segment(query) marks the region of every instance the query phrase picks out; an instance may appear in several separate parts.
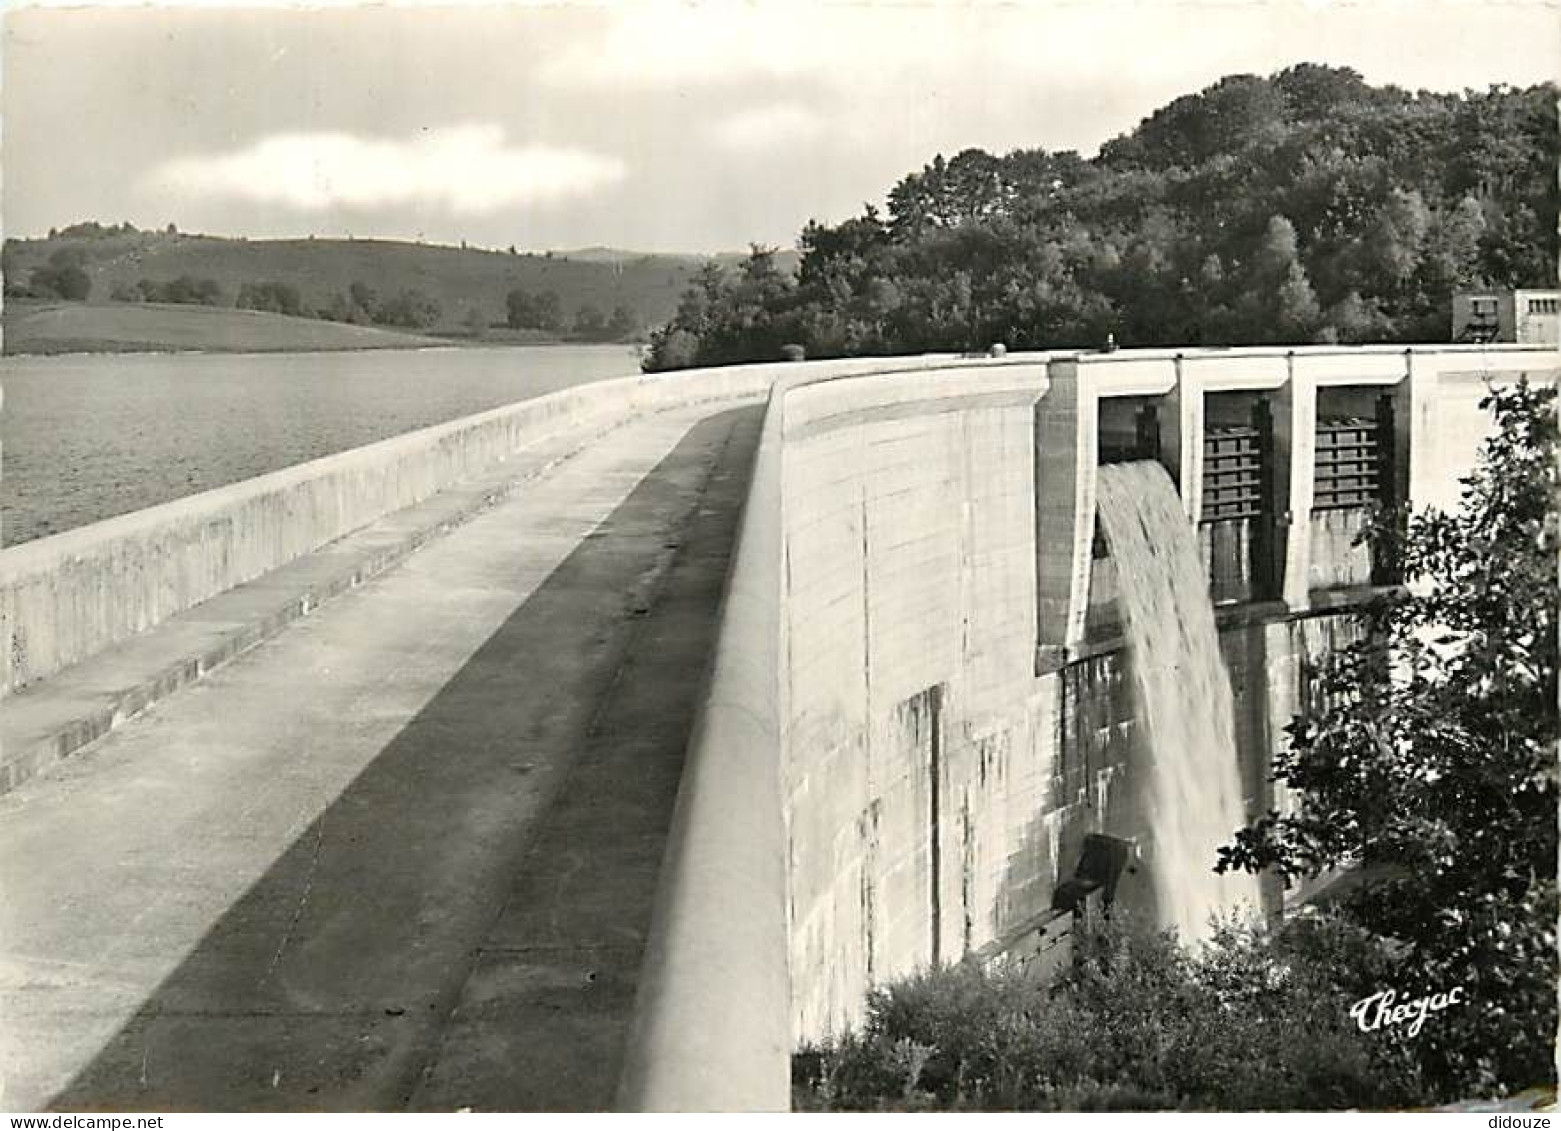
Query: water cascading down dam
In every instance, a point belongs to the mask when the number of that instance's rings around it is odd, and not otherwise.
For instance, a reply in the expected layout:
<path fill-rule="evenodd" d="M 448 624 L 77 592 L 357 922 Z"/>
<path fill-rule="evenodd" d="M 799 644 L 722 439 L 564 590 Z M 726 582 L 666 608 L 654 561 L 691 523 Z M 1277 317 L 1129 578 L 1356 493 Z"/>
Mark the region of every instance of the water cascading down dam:
<path fill-rule="evenodd" d="M 1222 657 L 1209 589 L 1195 534 L 1168 474 L 1156 461 L 1135 461 L 1100 467 L 1097 489 L 1097 515 L 1121 578 L 1118 591 L 1135 691 L 1147 730 L 1150 764 L 1147 786 L 1155 859 L 1152 873 L 1162 921 L 1186 940 L 1206 935 L 1215 913 L 1260 907 L 1257 878 L 1244 873 L 1220 875 L 1211 870 L 1216 851 L 1244 822 L 1230 678 Z"/>

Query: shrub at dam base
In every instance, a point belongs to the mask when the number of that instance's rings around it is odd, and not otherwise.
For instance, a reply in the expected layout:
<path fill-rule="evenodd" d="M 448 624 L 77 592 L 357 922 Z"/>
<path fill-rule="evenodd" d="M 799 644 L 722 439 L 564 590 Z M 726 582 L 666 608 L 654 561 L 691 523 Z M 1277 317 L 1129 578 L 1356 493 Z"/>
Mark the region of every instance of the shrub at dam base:
<path fill-rule="evenodd" d="M 1229 918 L 1217 924 L 1206 944 L 1182 946 L 1172 931 L 1155 932 L 1120 915 L 1079 932 L 1074 969 L 1058 983 L 1000 966 L 986 971 L 972 961 L 919 975 L 873 992 L 864 1028 L 827 1045 L 806 1047 L 794 1057 L 794 1105 L 797 1110 L 864 1110 L 1067 1111 L 1400 1108 L 1422 1103 L 1425 1089 L 1406 1034 L 1362 1033 L 1349 1012 L 1361 989 L 1388 970 L 1391 960 L 1378 940 L 1336 916 L 1299 921 L 1279 935 Z"/>

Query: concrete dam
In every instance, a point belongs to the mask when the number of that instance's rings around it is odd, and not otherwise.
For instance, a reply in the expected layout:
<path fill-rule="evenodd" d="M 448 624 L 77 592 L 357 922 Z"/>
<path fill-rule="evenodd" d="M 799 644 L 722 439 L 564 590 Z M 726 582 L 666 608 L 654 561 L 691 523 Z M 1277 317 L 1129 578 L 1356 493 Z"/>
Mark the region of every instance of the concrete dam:
<path fill-rule="evenodd" d="M 1355 631 L 1349 611 L 1396 578 L 1354 537 L 1375 505 L 1452 506 L 1486 427 L 1477 401 L 1488 383 L 1558 379 L 1554 347 L 1488 346 L 1274 348 L 875 359 L 734 367 L 589 384 L 0 551 L 0 1105 L 17 1110 L 786 1109 L 791 1049 L 858 1020 L 868 988 L 931 963 L 1002 953 L 1042 956 L 1066 938 L 1053 902 L 1099 836 L 1127 852 L 1114 899 L 1187 932 L 1219 901 L 1185 876 L 1220 827 L 1286 804 L 1267 768 L 1321 655 Z M 1215 673 L 1210 744 L 1162 705 L 1193 669 Z M 1285 897 L 1268 879 L 1246 894 L 1272 914 Z M 1178 799 L 1223 796 L 1190 823 Z"/>

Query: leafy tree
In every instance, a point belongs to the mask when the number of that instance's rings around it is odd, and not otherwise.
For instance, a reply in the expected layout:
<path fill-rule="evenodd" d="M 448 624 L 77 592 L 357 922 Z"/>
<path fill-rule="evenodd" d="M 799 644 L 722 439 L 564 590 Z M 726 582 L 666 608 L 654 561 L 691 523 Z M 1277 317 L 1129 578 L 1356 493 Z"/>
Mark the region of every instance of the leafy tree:
<path fill-rule="evenodd" d="M 296 285 L 281 281 L 245 283 L 238 293 L 235 304 L 238 308 L 296 316 L 305 314 L 300 291 Z"/>
<path fill-rule="evenodd" d="M 1241 293 L 1233 303 L 1237 321 L 1230 328 L 1232 338 L 1242 342 L 1308 342 L 1318 333 L 1321 321 L 1320 305 L 1299 253 L 1295 227 L 1287 217 L 1276 215 L 1269 219 L 1262 240 L 1256 248 L 1243 280 Z"/>
<path fill-rule="evenodd" d="M 441 315 L 440 305 L 424 292 L 414 288 L 405 290 L 382 304 L 375 321 L 404 328 L 428 328 L 437 323 Z"/>
<path fill-rule="evenodd" d="M 143 279 L 139 285 L 142 293 L 148 301 L 183 304 L 220 305 L 224 298 L 221 284 L 209 277 L 201 278 L 186 274 L 164 283 Z"/>
<path fill-rule="evenodd" d="M 1450 291 L 1473 284 L 1525 288 L 1553 280 L 1561 193 L 1555 175 L 1556 87 L 1552 84 L 1453 95 L 1370 87 L 1353 70 L 1302 64 L 1267 78 L 1239 74 L 1171 102 L 1088 161 L 1075 153 L 1025 149 L 998 156 L 975 148 L 933 160 L 889 189 L 886 220 L 873 206 L 837 225 L 808 224 L 801 236 L 797 279 L 765 273 L 698 277 L 664 334 L 653 334 L 647 365 L 666 368 L 674 352 L 686 365 L 773 358 L 777 343 L 795 341 L 812 357 L 960 349 L 1002 341 L 1015 348 L 1096 347 L 1112 332 L 1123 343 L 1142 346 L 1266 342 L 1437 340 L 1450 333 Z"/>
<path fill-rule="evenodd" d="M 571 333 L 576 337 L 588 341 L 626 341 L 639 332 L 639 320 L 632 310 L 622 305 L 616 306 L 610 315 L 604 314 L 600 308 L 587 303 L 576 311 Z"/>
<path fill-rule="evenodd" d="M 518 329 L 535 328 L 537 320 L 533 295 L 524 289 L 515 287 L 506 295 L 507 324 L 512 328 Z"/>
<path fill-rule="evenodd" d="M 651 336 L 650 346 L 642 363 L 642 369 L 647 372 L 689 368 L 698 364 L 699 340 L 692 332 L 670 325 L 654 331 Z"/>
<path fill-rule="evenodd" d="M 1494 413 L 1495 427 L 1464 487 L 1460 510 L 1414 515 L 1402 534 L 1390 515 L 1381 519 L 1372 540 L 1400 561 L 1406 585 L 1372 605 L 1360 641 L 1330 654 L 1314 678 L 1315 709 L 1295 720 L 1273 773 L 1297 799 L 1293 811 L 1268 813 L 1220 851 L 1219 869 L 1273 870 L 1287 881 L 1352 866 L 1359 884 L 1343 903 L 1351 920 L 1392 946 L 1397 957 L 1380 989 L 1396 989 L 1410 998 L 1463 985 L 1469 1005 L 1420 1035 L 1414 1047 L 1430 1085 L 1445 1099 L 1541 1085 L 1553 1079 L 1552 1038 L 1556 1028 L 1557 690 L 1557 430 L 1554 389 L 1521 384 L 1489 393 L 1482 404 Z"/>
<path fill-rule="evenodd" d="M 1154 113 L 1134 134 L 1132 147 L 1119 147 L 1102 153 L 1108 162 L 1140 165 L 1150 168 L 1193 167 L 1212 158 L 1245 147 L 1268 147 L 1277 142 L 1285 130 L 1283 93 L 1273 84 L 1254 75 L 1231 75 L 1198 94 L 1180 97 Z"/>
<path fill-rule="evenodd" d="M 1356 291 L 1350 291 L 1342 299 L 1327 310 L 1323 317 L 1323 327 L 1318 337 L 1323 342 L 1357 344 L 1385 340 L 1392 332 L 1392 323 L 1383 312 L 1379 303 L 1366 300 Z"/>
<path fill-rule="evenodd" d="M 349 286 L 348 296 L 352 308 L 363 313 L 369 322 L 378 321 L 381 309 L 381 301 L 377 292 L 363 281 L 355 281 Z M 355 317 L 353 321 L 359 321 Z"/>
<path fill-rule="evenodd" d="M 59 298 L 71 301 L 84 301 L 90 296 L 92 285 L 91 278 L 83 268 L 72 261 L 63 265 L 51 265 L 35 269 L 30 276 L 30 289 L 35 296 Z"/>
<path fill-rule="evenodd" d="M 507 324 L 512 328 L 559 332 L 563 327 L 563 317 L 560 299 L 556 292 L 549 290 L 533 293 L 517 287 L 509 292 L 506 297 Z"/>
<path fill-rule="evenodd" d="M 50 266 L 57 268 L 74 267 L 85 268 L 90 258 L 86 248 L 78 245 L 68 245 L 51 251 L 48 262 Z"/>
<path fill-rule="evenodd" d="M 724 271 L 718 263 L 708 262 L 697 271 L 691 286 L 684 291 L 672 320 L 651 334 L 651 340 L 641 367 L 647 372 L 690 367 L 700 363 L 703 336 L 712 328 L 712 306 L 719 301 L 727 285 Z"/>
<path fill-rule="evenodd" d="M 1376 219 L 1367 232 L 1363 247 L 1364 271 L 1380 280 L 1387 289 L 1401 292 L 1408 286 L 1420 262 L 1431 225 L 1431 215 L 1420 193 L 1414 190 L 1394 189 L 1377 213 Z"/>
<path fill-rule="evenodd" d="M 57 231 L 51 230 L 51 238 L 98 239 L 134 232 L 134 228 L 126 224 L 117 227 L 113 225 L 104 225 L 94 220 L 75 223 Z"/>
<path fill-rule="evenodd" d="M 698 341 L 689 362 L 700 365 L 722 365 L 758 357 L 773 361 L 782 358 L 782 346 L 790 342 L 795 324 L 796 281 L 775 265 L 775 249 L 753 244 L 747 257 L 734 272 L 727 272 L 714 262 L 706 264 L 696 276 L 693 285 L 683 296 L 673 321 L 653 336 L 644 365 L 648 372 L 674 367 L 668 364 L 670 344 L 691 338 Z"/>
<path fill-rule="evenodd" d="M 597 307 L 588 303 L 579 308 L 575 314 L 571 331 L 575 336 L 588 340 L 600 340 L 605 337 L 607 322 L 606 315 Z"/>
<path fill-rule="evenodd" d="M 560 332 L 563 328 L 564 320 L 561 301 L 557 293 L 551 290 L 544 290 L 535 297 L 535 328 L 550 332 Z"/>
<path fill-rule="evenodd" d="M 354 306 L 347 295 L 341 292 L 335 292 L 317 312 L 317 316 L 325 320 L 345 323 L 353 321 Z"/>
<path fill-rule="evenodd" d="M 84 269 L 74 266 L 56 268 L 54 285 L 61 297 L 73 301 L 85 301 L 90 295 L 93 283 Z"/>
<path fill-rule="evenodd" d="M 627 341 L 640 333 L 640 320 L 637 314 L 629 308 L 621 304 L 614 307 L 605 327 L 605 335 L 608 340 L 617 341 Z"/>
<path fill-rule="evenodd" d="M 1309 341 L 1320 320 L 1320 308 L 1314 291 L 1301 264 L 1292 263 L 1275 291 L 1274 337 L 1279 341 Z"/>
<path fill-rule="evenodd" d="M 1428 276 L 1422 286 L 1424 291 L 1440 296 L 1451 293 L 1454 289 L 1480 284 L 1480 244 L 1486 229 L 1485 217 L 1479 203 L 1474 197 L 1465 195 L 1449 207 L 1444 207 L 1434 216 L 1421 268 Z"/>
<path fill-rule="evenodd" d="M 1002 160 L 979 149 L 963 150 L 948 162 L 939 155 L 919 173 L 908 175 L 889 194 L 891 225 L 899 235 L 920 234 L 931 228 L 949 228 L 963 223 L 1006 214 L 1012 203 L 1015 187 L 1005 175 Z"/>
<path fill-rule="evenodd" d="M 1342 112 L 1368 104 L 1373 93 L 1358 71 L 1345 67 L 1330 67 L 1309 63 L 1303 63 L 1286 69 L 1274 77 L 1274 85 L 1286 102 L 1288 113 L 1293 120 L 1304 122 L 1326 122 L 1343 116 Z"/>

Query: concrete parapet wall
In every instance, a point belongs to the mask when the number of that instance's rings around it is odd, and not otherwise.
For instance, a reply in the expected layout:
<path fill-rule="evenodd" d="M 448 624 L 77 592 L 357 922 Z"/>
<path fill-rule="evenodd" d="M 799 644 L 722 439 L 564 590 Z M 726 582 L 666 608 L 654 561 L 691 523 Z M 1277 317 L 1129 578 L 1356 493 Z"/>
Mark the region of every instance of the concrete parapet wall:
<path fill-rule="evenodd" d="M 3 627 L 0 691 L 9 692 L 88 657 L 210 597 L 255 578 L 399 508 L 413 504 L 517 450 L 533 438 L 592 423 L 606 427 L 616 409 L 609 401 L 571 391 L 423 430 L 0 551 L 0 623 Z"/>
<path fill-rule="evenodd" d="M 769 412 L 757 452 L 722 609 L 722 625 L 700 718 L 692 735 L 667 848 L 619 1094 L 619 1105 L 630 1111 L 787 1110 L 790 1033 L 784 1008 L 773 1008 L 789 998 L 786 938 L 784 827 L 777 750 L 781 744 L 780 617 L 779 413 Z"/>
<path fill-rule="evenodd" d="M 422 501 L 542 439 L 577 431 L 582 443 L 636 414 L 711 399 L 761 396 L 786 366 L 763 365 L 692 371 L 668 376 L 633 377 L 584 385 L 432 427 L 0 551 L 0 697 L 87 658 L 208 599 L 315 550 L 391 512 Z M 931 358 L 806 363 L 791 368 L 820 376 L 935 363 Z"/>
<path fill-rule="evenodd" d="M 953 391 L 990 405 L 1013 399 L 1013 366 L 1028 366 L 1026 384 L 1037 376 L 1034 360 L 1011 358 L 962 366 L 945 359 L 894 359 L 894 373 L 853 382 L 840 370 L 788 368 L 772 392 L 728 583 L 704 707 L 691 739 L 666 854 L 619 1094 L 619 1106 L 627 1110 L 786 1110 L 789 1106 L 789 1062 L 794 1034 L 787 1005 L 794 989 L 788 950 L 790 908 L 786 750 L 792 745 L 788 669 L 794 621 L 787 613 L 787 576 L 793 568 L 786 543 L 785 450 L 795 436 L 828 434 L 831 420 L 796 407 L 799 396 L 826 380 L 840 420 L 885 427 L 949 413 Z"/>

